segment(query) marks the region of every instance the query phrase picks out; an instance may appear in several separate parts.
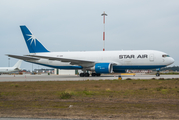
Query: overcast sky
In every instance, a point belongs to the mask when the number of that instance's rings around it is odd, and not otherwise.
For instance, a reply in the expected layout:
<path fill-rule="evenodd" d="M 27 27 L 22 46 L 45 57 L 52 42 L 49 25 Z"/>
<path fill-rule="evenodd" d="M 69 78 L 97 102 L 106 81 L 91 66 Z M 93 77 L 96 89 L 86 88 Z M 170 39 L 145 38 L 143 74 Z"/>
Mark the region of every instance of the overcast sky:
<path fill-rule="evenodd" d="M 106 18 L 106 50 L 158 50 L 167 53 L 175 59 L 175 63 L 173 65 L 179 66 L 179 0 L 87 0 L 89 1 L 83 0 L 0 0 L 0 61 L 0 67 L 4 67 L 8 66 L 8 58 L 5 54 L 25 55 L 29 54 L 28 50 L 19 27 L 21 25 L 26 25 L 44 46 L 50 51 L 102 51 L 103 47 L 102 33 L 103 31 L 103 20 L 101 14 L 105 11 L 108 15 Z M 21 68 L 32 69 L 32 63 L 23 62 Z M 10 62 L 10 66 L 13 66 L 18 60 L 11 57 Z M 46 68 L 42 66 L 34 65 L 33 68 Z"/>

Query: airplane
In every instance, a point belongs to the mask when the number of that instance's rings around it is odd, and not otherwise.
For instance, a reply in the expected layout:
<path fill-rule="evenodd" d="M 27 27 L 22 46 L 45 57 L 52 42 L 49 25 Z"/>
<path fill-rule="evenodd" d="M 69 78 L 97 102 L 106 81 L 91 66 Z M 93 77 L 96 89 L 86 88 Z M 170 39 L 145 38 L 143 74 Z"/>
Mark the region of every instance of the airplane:
<path fill-rule="evenodd" d="M 9 73 L 19 71 L 20 69 L 21 64 L 22 60 L 20 60 L 12 67 L 0 67 L 0 75 L 3 73 Z"/>
<path fill-rule="evenodd" d="M 68 70 L 75 69 L 80 69 L 84 72 L 80 73 L 80 77 L 89 77 L 90 75 L 88 71 L 92 72 L 91 76 L 100 76 L 101 74 L 110 73 L 123 73 L 127 70 L 131 70 L 142 69 L 142 70 L 149 69 L 159 69 L 163 67 L 165 67 L 173 63 L 174 63 L 174 59 L 171 57 L 166 53 L 160 51 L 152 50 L 141 50 L 109 51 L 101 51 L 71 52 L 51 52 L 44 47 L 40 42 L 25 25 L 21 25 L 20 28 L 27 46 L 30 54 L 21 56 L 19 55 L 12 55 L 8 54 L 9 57 L 11 57 L 23 60 L 27 62 L 33 63 L 49 67 L 60 69 L 64 69 Z M 156 75 L 156 76 L 160 76 L 159 70 Z"/>

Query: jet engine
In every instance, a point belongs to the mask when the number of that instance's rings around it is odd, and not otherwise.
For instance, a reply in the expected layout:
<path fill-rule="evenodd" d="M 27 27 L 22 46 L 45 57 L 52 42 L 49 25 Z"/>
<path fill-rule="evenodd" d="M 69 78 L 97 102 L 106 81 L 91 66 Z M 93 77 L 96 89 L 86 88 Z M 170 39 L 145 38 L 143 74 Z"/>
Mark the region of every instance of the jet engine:
<path fill-rule="evenodd" d="M 95 71 L 97 73 L 112 73 L 113 71 L 113 65 L 110 63 L 96 63 L 94 67 L 90 68 L 90 70 Z"/>

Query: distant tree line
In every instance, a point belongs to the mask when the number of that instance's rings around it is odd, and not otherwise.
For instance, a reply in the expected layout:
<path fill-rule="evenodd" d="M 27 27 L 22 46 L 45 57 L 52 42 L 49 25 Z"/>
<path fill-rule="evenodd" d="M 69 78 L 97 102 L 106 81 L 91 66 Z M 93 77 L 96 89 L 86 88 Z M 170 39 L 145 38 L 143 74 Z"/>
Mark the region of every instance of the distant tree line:
<path fill-rule="evenodd" d="M 169 67 L 161 68 L 161 71 L 167 70 L 172 71 L 179 71 L 179 66 L 172 66 L 174 67 Z"/>

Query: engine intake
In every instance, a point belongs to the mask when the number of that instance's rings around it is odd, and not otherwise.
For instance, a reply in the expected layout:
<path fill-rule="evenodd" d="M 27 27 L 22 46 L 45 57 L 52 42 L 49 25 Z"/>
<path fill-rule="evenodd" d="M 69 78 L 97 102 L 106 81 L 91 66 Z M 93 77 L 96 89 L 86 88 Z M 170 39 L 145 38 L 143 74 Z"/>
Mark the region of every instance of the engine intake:
<path fill-rule="evenodd" d="M 95 72 L 98 73 L 112 73 L 113 71 L 113 65 L 110 63 L 96 63 L 94 67 Z"/>

